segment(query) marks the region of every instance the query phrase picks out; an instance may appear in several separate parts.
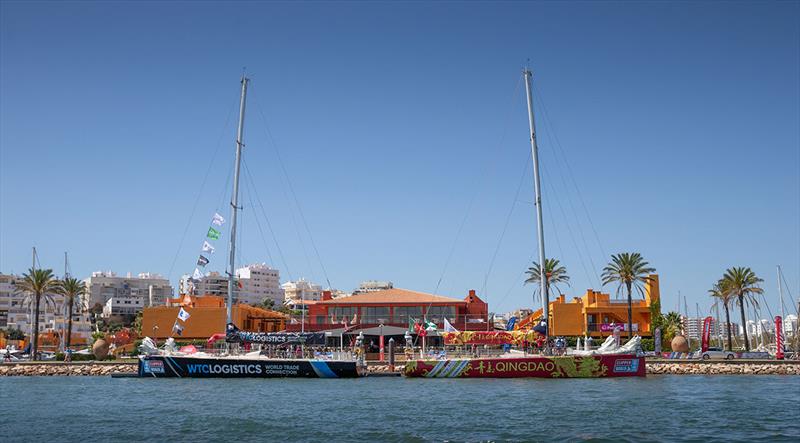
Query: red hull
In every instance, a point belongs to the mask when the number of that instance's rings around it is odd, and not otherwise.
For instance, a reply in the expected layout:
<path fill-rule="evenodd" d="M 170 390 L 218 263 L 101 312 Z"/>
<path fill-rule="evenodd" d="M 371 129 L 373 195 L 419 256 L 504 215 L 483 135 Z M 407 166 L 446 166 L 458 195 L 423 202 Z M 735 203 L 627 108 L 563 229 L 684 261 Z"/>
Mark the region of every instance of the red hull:
<path fill-rule="evenodd" d="M 603 355 L 599 356 L 576 357 L 572 356 L 550 357 L 539 356 L 502 358 L 480 358 L 441 360 L 414 360 L 407 363 L 404 370 L 404 375 L 411 377 L 443 378 L 584 378 L 646 376 L 645 358 L 632 355 Z"/>

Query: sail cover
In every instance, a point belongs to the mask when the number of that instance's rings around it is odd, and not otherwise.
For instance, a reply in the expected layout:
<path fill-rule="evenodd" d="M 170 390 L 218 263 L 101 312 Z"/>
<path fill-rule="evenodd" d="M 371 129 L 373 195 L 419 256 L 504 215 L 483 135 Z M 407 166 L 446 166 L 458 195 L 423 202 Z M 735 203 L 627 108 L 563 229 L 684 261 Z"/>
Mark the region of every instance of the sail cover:
<path fill-rule="evenodd" d="M 250 343 L 279 345 L 284 344 L 294 344 L 315 345 L 324 346 L 326 343 L 326 336 L 324 332 L 312 333 L 279 333 L 251 332 L 239 330 L 234 324 L 227 324 L 226 342 L 231 343 Z"/>

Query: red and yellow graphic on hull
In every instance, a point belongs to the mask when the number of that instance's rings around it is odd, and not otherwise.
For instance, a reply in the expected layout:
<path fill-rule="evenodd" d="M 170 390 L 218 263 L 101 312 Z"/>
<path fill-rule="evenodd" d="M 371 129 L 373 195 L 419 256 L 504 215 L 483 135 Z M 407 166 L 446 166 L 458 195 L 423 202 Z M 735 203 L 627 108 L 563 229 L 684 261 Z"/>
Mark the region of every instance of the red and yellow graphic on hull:
<path fill-rule="evenodd" d="M 404 375 L 410 377 L 444 378 L 584 378 L 646 376 L 645 358 L 632 355 L 600 355 L 583 357 L 571 356 L 549 357 L 540 356 L 530 357 L 453 359 L 443 360 L 412 360 L 406 363 Z"/>

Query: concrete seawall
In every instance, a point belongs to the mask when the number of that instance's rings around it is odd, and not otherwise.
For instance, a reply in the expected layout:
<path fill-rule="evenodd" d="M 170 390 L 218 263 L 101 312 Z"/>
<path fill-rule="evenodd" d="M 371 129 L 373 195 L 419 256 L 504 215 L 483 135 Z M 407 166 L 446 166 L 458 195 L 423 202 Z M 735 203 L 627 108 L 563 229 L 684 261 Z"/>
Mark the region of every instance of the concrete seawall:
<path fill-rule="evenodd" d="M 800 375 L 800 362 L 792 361 L 762 361 L 750 362 L 746 361 L 720 362 L 674 361 L 662 361 L 647 361 L 647 374 L 652 375 Z M 59 362 L 15 363 L 0 364 L 0 376 L 109 376 L 115 373 L 135 373 L 137 369 L 137 362 L 120 362 L 110 361 L 108 362 L 86 362 L 64 363 Z M 391 374 L 387 365 L 369 363 L 369 373 L 376 375 L 386 375 Z M 403 367 L 402 364 L 396 366 L 394 374 L 399 374 Z"/>

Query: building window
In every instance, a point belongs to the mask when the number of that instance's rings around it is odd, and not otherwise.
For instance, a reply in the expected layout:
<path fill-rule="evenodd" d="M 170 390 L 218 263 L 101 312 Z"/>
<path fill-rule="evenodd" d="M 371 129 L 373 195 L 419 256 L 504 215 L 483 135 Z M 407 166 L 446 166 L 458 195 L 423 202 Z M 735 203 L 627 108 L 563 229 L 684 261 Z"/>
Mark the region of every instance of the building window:
<path fill-rule="evenodd" d="M 427 319 L 435 323 L 442 323 L 444 318 L 446 318 L 451 322 L 455 322 L 456 312 L 455 306 L 432 306 L 428 308 L 427 315 Z"/>
<path fill-rule="evenodd" d="M 420 306 L 414 306 L 410 307 L 393 307 L 393 323 L 407 324 L 410 317 L 415 320 L 422 320 L 422 312 L 423 308 Z"/>
<path fill-rule="evenodd" d="M 377 324 L 384 323 L 389 323 L 390 318 L 389 315 L 389 306 L 382 306 L 380 307 L 362 307 L 362 318 L 361 323 L 372 323 Z"/>
<path fill-rule="evenodd" d="M 329 316 L 337 322 L 340 322 L 344 319 L 348 321 L 348 322 L 352 321 L 353 316 L 357 314 L 359 308 L 355 307 L 334 307 L 329 309 Z"/>

